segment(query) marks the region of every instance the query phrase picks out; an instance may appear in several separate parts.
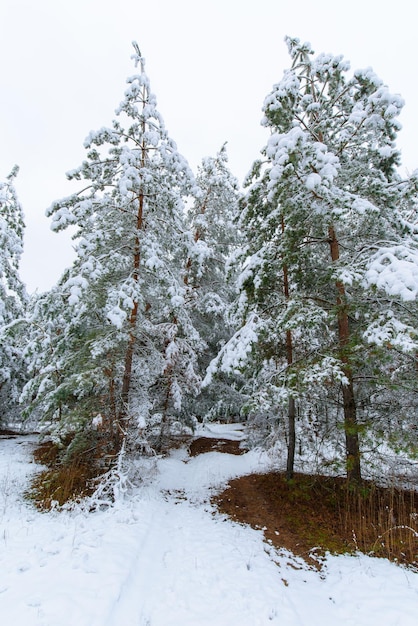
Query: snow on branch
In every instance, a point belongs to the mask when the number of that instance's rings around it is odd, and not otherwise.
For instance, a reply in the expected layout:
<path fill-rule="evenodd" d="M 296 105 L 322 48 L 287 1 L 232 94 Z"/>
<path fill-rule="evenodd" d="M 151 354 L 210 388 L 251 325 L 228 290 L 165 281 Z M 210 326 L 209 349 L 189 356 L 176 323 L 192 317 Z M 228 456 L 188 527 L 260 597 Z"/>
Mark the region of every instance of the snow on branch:
<path fill-rule="evenodd" d="M 388 346 L 399 349 L 403 352 L 408 353 L 414 353 L 418 348 L 418 332 L 411 326 L 405 324 L 396 318 L 392 311 L 388 311 L 372 322 L 364 333 L 364 337 L 370 344 L 374 344 L 380 346 Z"/>
<path fill-rule="evenodd" d="M 203 388 L 208 386 L 211 382 L 214 374 L 219 371 L 227 373 L 239 372 L 247 360 L 249 354 L 253 346 L 258 340 L 258 331 L 261 325 L 261 321 L 258 315 L 255 314 L 250 317 L 245 325 L 234 334 L 232 338 L 228 341 L 219 353 L 216 358 L 212 360 L 207 369 L 205 378 L 202 383 Z"/>
<path fill-rule="evenodd" d="M 374 285 L 379 288 L 384 290 L 388 295 L 395 296 L 400 296 L 403 301 L 411 301 L 417 299 L 418 289 L 418 251 L 407 247 L 403 244 L 389 247 L 382 247 L 372 256 L 369 268 L 365 275 L 366 286 Z"/>

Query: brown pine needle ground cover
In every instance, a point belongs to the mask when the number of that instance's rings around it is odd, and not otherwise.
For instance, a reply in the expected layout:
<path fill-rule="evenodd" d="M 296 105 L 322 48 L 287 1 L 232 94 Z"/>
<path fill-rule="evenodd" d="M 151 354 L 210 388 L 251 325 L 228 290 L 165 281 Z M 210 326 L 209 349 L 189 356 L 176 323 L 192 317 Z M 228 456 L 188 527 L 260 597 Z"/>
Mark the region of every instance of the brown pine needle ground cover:
<path fill-rule="evenodd" d="M 242 446 L 241 441 L 219 438 L 214 438 L 198 437 L 191 442 L 189 446 L 189 453 L 191 457 L 204 453 L 214 451 L 223 452 L 223 453 L 240 455 L 247 451 Z"/>
<path fill-rule="evenodd" d="M 380 487 L 366 481 L 354 488 L 342 478 L 296 474 L 292 481 L 286 481 L 285 473 L 273 473 L 243 476 L 230 481 L 227 489 L 212 499 L 219 511 L 237 521 L 263 530 L 267 541 L 276 547 L 286 549 L 317 567 L 324 553 L 352 553 L 359 551 L 376 556 L 388 558 L 418 570 L 418 495 L 412 490 Z M 235 454 L 245 453 L 239 442 L 234 441 L 198 438 L 189 447 L 191 456 L 215 450 Z"/>
<path fill-rule="evenodd" d="M 0 437 L 5 438 L 13 438 L 17 437 L 19 433 L 16 433 L 15 431 L 8 429 L 1 429 L 0 427 Z"/>
<path fill-rule="evenodd" d="M 267 540 L 278 548 L 284 548 L 312 563 L 327 551 L 334 553 L 351 553 L 358 550 L 371 555 L 388 558 L 397 562 L 410 565 L 418 571 L 418 499 L 414 492 L 378 487 L 371 483 L 364 483 L 356 489 L 350 489 L 345 479 L 297 474 L 292 482 L 286 481 L 285 475 L 277 473 L 244 476 L 230 481 L 228 488 L 212 500 L 219 510 L 235 520 L 263 530 Z"/>

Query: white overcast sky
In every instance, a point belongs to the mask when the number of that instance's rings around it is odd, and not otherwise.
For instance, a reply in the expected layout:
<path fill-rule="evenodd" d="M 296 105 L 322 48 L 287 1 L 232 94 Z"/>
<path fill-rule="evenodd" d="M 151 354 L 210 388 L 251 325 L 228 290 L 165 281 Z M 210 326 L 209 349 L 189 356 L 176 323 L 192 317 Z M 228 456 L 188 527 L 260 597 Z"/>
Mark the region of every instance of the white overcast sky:
<path fill-rule="evenodd" d="M 126 77 L 135 72 L 131 59 L 133 39 L 137 41 L 146 60 L 146 69 L 168 132 L 195 171 L 203 156 L 212 155 L 227 141 L 231 169 L 241 182 L 266 141 L 266 131 L 260 127 L 261 109 L 264 98 L 289 64 L 284 35 L 294 36 L 311 43 L 315 51 L 344 55 L 354 69 L 371 66 L 394 93 L 400 93 L 406 101 L 398 143 L 403 155 L 403 172 L 418 168 L 417 83 L 416 21 L 411 0 L 237 0 L 0 0 L 0 91 L 0 179 L 4 180 L 16 163 L 21 168 L 15 185 L 26 217 L 25 251 L 21 266 L 21 274 L 30 291 L 50 289 L 72 258 L 71 240 L 65 235 L 52 233 L 44 213 L 53 200 L 69 195 L 74 188 L 65 178 L 65 172 L 78 166 L 84 158 L 83 142 L 89 131 L 110 124 L 124 91 Z"/>

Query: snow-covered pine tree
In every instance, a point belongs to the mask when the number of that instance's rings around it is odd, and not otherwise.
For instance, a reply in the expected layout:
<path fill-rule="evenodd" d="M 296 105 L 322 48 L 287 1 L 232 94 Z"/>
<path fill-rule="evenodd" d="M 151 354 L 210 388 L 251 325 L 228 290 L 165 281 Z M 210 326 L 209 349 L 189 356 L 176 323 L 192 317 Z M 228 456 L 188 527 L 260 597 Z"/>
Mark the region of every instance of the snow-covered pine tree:
<path fill-rule="evenodd" d="M 18 167 L 15 166 L 5 182 L 0 183 L 0 423 L 10 423 L 18 417 L 18 400 L 25 377 L 23 364 L 21 356 L 22 348 L 21 322 L 27 302 L 27 296 L 26 289 L 19 275 L 19 264 L 23 250 L 24 218 L 14 185 L 14 180 L 18 173 Z"/>
<path fill-rule="evenodd" d="M 242 218 L 242 226 L 248 240 L 241 279 L 242 302 L 246 323 L 234 339 L 235 348 L 232 362 L 236 367 L 252 356 L 256 400 L 270 395 L 264 406 L 272 405 L 271 397 L 283 398 L 289 407 L 289 397 L 296 396 L 301 414 L 310 410 L 317 390 L 330 388 L 334 391 L 335 417 L 339 421 L 340 406 L 345 437 L 346 467 L 348 478 L 356 482 L 361 476 L 359 432 L 375 417 L 375 407 L 368 401 L 372 391 L 384 381 L 390 386 L 393 346 L 415 358 L 417 346 L 416 326 L 413 322 L 418 282 L 416 176 L 403 181 L 397 172 L 400 157 L 394 142 L 400 126 L 397 118 L 404 102 L 399 96 L 391 94 L 371 69 L 357 71 L 349 78 L 349 65 L 343 58 L 324 54 L 315 57 L 310 45 L 287 37 L 292 64 L 264 102 L 264 125 L 272 131 L 264 152 L 264 162 L 256 162 Z M 218 358 L 217 366 L 226 369 L 231 365 L 231 345 Z M 292 355 L 286 354 L 289 331 L 292 338 Z"/>
<path fill-rule="evenodd" d="M 94 317 L 88 325 L 88 317 L 83 317 L 81 310 L 77 312 L 69 303 L 68 289 L 64 287 L 68 279 L 68 272 L 65 272 L 61 280 L 47 292 L 33 295 L 30 300 L 26 317 L 26 331 L 27 335 L 24 355 L 29 379 L 22 392 L 21 400 L 25 407 L 25 413 L 39 427 L 48 431 L 57 443 L 68 434 L 88 431 L 91 426 L 92 417 L 97 416 L 106 404 L 107 381 L 104 375 L 103 360 L 100 355 L 92 355 L 90 351 L 93 341 L 98 342 L 99 328 L 95 328 Z"/>
<path fill-rule="evenodd" d="M 70 226 L 75 228 L 77 258 L 62 286 L 67 295 L 67 304 L 73 318 L 72 329 L 85 343 L 79 376 L 94 362 L 101 368 L 103 381 L 107 381 L 107 392 L 99 395 L 107 398 L 100 408 L 102 426 L 111 438 L 130 432 L 134 439 L 152 431 L 159 434 L 153 441 L 158 446 L 170 422 L 179 415 L 184 394 L 198 392 L 200 380 L 196 370 L 196 355 L 203 344 L 191 321 L 185 302 L 187 287 L 185 283 L 185 263 L 189 253 L 191 236 L 185 222 L 184 199 L 194 191 L 195 182 L 189 167 L 168 135 L 156 104 L 138 47 L 135 43 L 134 61 L 141 71 L 127 80 L 128 86 L 111 127 L 92 132 L 86 140 L 87 158 L 80 167 L 68 174 L 69 179 L 87 181 L 81 192 L 54 203 L 48 211 L 54 230 L 59 231 Z M 73 341 L 69 345 L 75 365 L 79 353 Z M 97 421 L 93 411 L 87 417 Z"/>
<path fill-rule="evenodd" d="M 229 275 L 229 260 L 235 252 L 239 243 L 239 231 L 237 227 L 238 206 L 240 195 L 238 182 L 229 169 L 226 143 L 214 157 L 207 157 L 203 159 L 198 171 L 196 179 L 198 192 L 188 212 L 189 224 L 193 237 L 186 265 L 185 279 L 188 290 L 187 301 L 190 308 L 193 322 L 206 344 L 206 348 L 199 357 L 199 372 L 204 377 L 207 366 L 230 337 L 233 331 L 230 315 L 231 304 L 235 298 L 235 287 L 233 278 Z M 230 419 L 238 413 L 241 399 L 239 393 L 233 394 L 235 386 L 218 376 L 210 386 L 204 388 L 197 399 L 193 399 L 187 410 L 203 419 Z"/>

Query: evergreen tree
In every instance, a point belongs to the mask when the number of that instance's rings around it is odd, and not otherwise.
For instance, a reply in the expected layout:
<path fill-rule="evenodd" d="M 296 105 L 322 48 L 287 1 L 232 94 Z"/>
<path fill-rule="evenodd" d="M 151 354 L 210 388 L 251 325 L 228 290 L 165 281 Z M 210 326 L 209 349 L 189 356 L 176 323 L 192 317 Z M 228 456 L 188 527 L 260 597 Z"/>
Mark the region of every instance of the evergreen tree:
<path fill-rule="evenodd" d="M 292 65 L 265 100 L 263 124 L 272 131 L 264 153 L 264 161 L 255 162 L 242 216 L 242 227 L 249 242 L 243 251 L 242 292 L 241 304 L 246 323 L 236 338 L 234 364 L 252 360 L 256 395 L 265 399 L 268 389 L 271 396 L 287 404 L 291 431 L 295 412 L 291 399 L 296 398 L 301 413 L 306 415 L 319 388 L 333 388 L 337 418 L 341 407 L 345 441 L 347 476 L 355 482 L 361 478 L 359 433 L 375 413 L 368 400 L 372 390 L 384 384 L 394 386 L 391 380 L 392 344 L 401 352 L 415 356 L 417 347 L 416 306 L 408 306 L 416 299 L 418 255 L 416 220 L 417 185 L 415 176 L 403 181 L 397 173 L 399 155 L 395 143 L 403 100 L 391 93 L 370 69 L 357 71 L 348 78 L 349 65 L 343 58 L 323 54 L 315 57 L 310 45 L 287 37 Z M 227 367 L 230 351 L 228 346 L 218 360 L 218 367 Z M 290 440 L 288 474 L 292 469 L 292 444 Z M 382 340 L 386 332 L 392 342 Z"/>
<path fill-rule="evenodd" d="M 225 143 L 215 157 L 207 157 L 203 159 L 196 178 L 198 193 L 188 213 L 189 226 L 193 235 L 193 240 L 186 266 L 187 299 L 194 325 L 205 342 L 206 346 L 199 359 L 199 370 L 202 378 L 209 363 L 216 355 L 222 345 L 226 343 L 234 331 L 230 317 L 230 308 L 235 296 L 234 281 L 230 275 L 229 261 L 238 247 L 239 233 L 236 222 L 240 195 L 238 182 L 229 170 Z M 231 382 L 218 377 L 212 384 L 201 391 L 197 400 L 193 399 L 190 411 L 204 419 L 215 418 L 228 419 L 239 412 L 240 393 L 233 394 L 234 387 Z"/>
<path fill-rule="evenodd" d="M 21 399 L 26 408 L 25 413 L 42 428 L 47 428 L 57 442 L 70 434 L 90 429 L 92 420 L 99 415 L 105 404 L 107 387 L 102 355 L 91 353 L 93 340 L 98 343 L 99 330 L 94 328 L 94 321 L 89 325 L 86 318 L 78 315 L 75 309 L 69 302 L 69 291 L 64 286 L 68 279 L 68 271 L 61 280 L 48 292 L 33 295 L 30 301 L 26 318 L 27 338 L 24 353 L 29 379 L 22 392 Z"/>
<path fill-rule="evenodd" d="M 24 220 L 22 208 L 18 200 L 14 184 L 14 180 L 19 170 L 16 165 L 4 183 L 0 183 L 0 422 L 12 422 L 17 416 L 18 399 L 25 375 L 21 356 L 22 348 L 22 337 L 20 324 L 27 302 L 26 289 L 19 276 L 19 265 L 23 249 Z"/>
<path fill-rule="evenodd" d="M 97 389 L 94 412 L 100 412 L 103 427 L 111 438 L 119 438 L 131 432 L 131 441 L 152 431 L 155 445 L 161 445 L 161 439 L 172 420 L 178 418 L 184 394 L 198 392 L 200 381 L 196 368 L 197 355 L 203 344 L 185 305 L 187 286 L 185 281 L 186 263 L 193 242 L 185 222 L 185 199 L 194 191 L 195 183 L 191 171 L 167 133 L 144 69 L 144 59 L 135 43 L 134 61 L 141 71 L 127 80 L 129 86 L 111 127 L 92 132 L 86 140 L 87 158 L 79 168 L 69 173 L 68 178 L 87 181 L 82 191 L 53 204 L 48 213 L 52 218 L 52 228 L 57 231 L 75 226 L 76 261 L 61 285 L 71 314 L 71 337 L 65 359 L 72 359 L 80 377 L 93 370 L 95 379 L 106 381 L 107 391 Z M 64 378 L 68 378 L 68 369 L 64 368 Z M 76 391 L 76 400 L 82 396 Z M 82 344 L 81 353 L 77 341 Z"/>

